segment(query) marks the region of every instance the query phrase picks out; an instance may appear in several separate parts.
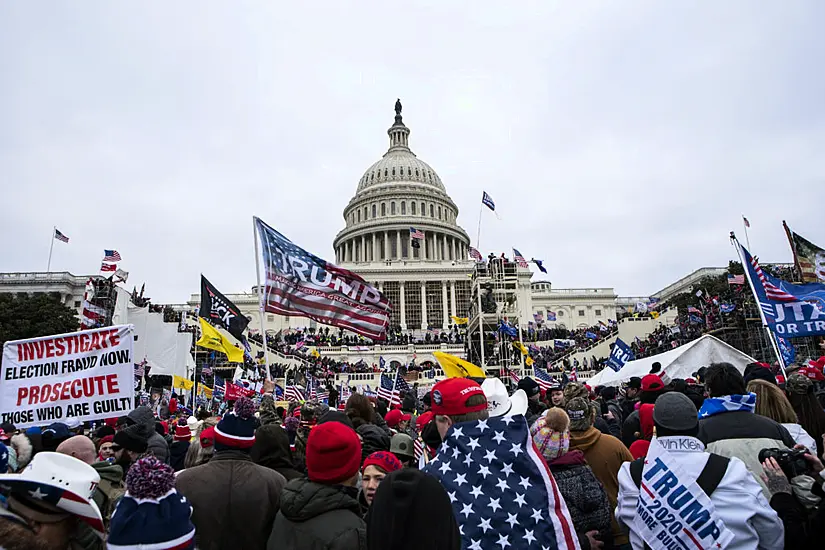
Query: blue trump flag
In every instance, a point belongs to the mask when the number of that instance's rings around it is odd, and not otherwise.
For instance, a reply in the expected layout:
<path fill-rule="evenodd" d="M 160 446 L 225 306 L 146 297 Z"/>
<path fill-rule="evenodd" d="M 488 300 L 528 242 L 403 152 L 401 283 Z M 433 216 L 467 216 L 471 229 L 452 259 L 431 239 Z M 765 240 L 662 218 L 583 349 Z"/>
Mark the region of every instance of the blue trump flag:
<path fill-rule="evenodd" d="M 518 330 L 514 327 L 513 327 L 506 323 L 502 320 L 499 325 L 498 331 L 512 337 L 516 337 L 518 334 Z"/>
<path fill-rule="evenodd" d="M 492 198 L 487 192 L 483 192 L 482 203 L 492 210 L 495 211 L 495 204 Z"/>
<path fill-rule="evenodd" d="M 747 277 L 759 305 L 763 321 L 776 335 L 794 338 L 808 336 L 825 335 L 825 284 L 795 284 L 775 278 L 763 270 L 758 263 L 743 246 L 739 244 L 740 252 Z"/>
<path fill-rule="evenodd" d="M 635 356 L 630 347 L 620 339 L 617 339 L 610 354 L 607 361 L 607 365 L 613 370 L 617 372 L 629 361 L 634 360 Z"/>
<path fill-rule="evenodd" d="M 796 352 L 794 347 L 792 343 L 786 338 L 780 337 L 782 336 L 777 336 L 777 341 L 779 349 L 783 359 L 783 361 L 786 366 L 791 364 L 795 362 L 796 356 Z"/>
<path fill-rule="evenodd" d="M 520 415 L 453 424 L 439 448 L 437 456 L 422 470 L 440 480 L 449 497 L 462 534 L 462 549 L 479 550 L 490 548 L 571 550 L 579 548 L 578 540 L 569 511 L 545 462 L 538 454 L 524 416 Z"/>
<path fill-rule="evenodd" d="M 598 337 L 595 333 L 588 331 L 585 333 L 585 337 L 591 339 L 598 339 Z"/>

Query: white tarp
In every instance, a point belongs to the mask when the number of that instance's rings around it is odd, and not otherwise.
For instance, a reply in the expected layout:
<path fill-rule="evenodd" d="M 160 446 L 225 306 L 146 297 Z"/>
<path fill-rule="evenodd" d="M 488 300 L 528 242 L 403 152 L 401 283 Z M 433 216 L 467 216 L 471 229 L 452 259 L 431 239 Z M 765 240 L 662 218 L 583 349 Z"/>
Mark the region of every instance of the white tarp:
<path fill-rule="evenodd" d="M 716 362 L 728 362 L 735 366 L 740 372 L 744 372 L 746 365 L 756 361 L 753 358 L 711 335 L 705 335 L 698 339 L 663 353 L 649 357 L 628 362 L 620 371 L 616 372 L 607 367 L 586 382 L 592 387 L 599 386 L 615 386 L 627 381 L 632 377 L 642 377 L 650 372 L 653 362 L 659 362 L 662 366 L 662 370 L 668 374 L 671 379 L 689 377 L 700 368 Z"/>
<path fill-rule="evenodd" d="M 191 374 L 194 370 L 194 360 L 190 352 L 191 348 L 193 335 L 189 332 L 183 333 L 178 332 L 178 323 L 170 323 L 164 322 L 162 313 L 151 312 L 145 307 L 141 308 L 130 304 L 128 308 L 128 320 L 134 325 L 137 338 L 134 343 L 134 353 L 135 363 L 146 359 L 147 365 L 151 368 L 150 375 L 175 375 L 185 378 L 191 378 Z"/>

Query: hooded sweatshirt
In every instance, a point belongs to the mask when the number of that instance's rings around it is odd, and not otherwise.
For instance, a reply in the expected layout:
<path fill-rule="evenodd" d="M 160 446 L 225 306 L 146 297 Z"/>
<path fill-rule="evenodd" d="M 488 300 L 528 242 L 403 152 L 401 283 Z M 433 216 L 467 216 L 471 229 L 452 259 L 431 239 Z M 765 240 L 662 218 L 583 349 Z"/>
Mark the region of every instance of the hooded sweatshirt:
<path fill-rule="evenodd" d="M 591 426 L 587 430 L 580 432 L 571 432 L 570 450 L 576 449 L 581 450 L 596 477 L 604 487 L 610 506 L 614 544 L 618 546 L 629 541 L 627 533 L 621 529 L 616 521 L 613 513 L 617 504 L 619 486 L 618 481 L 618 474 L 622 464 L 634 459 L 627 448 L 621 441 L 614 437 L 603 433 Z"/>
<path fill-rule="evenodd" d="M 369 550 L 383 550 L 387 549 L 400 550 L 460 550 L 462 541 L 451 503 L 446 491 L 437 479 L 416 469 L 405 468 L 391 473 L 383 479 L 375 495 L 373 503 L 367 518 L 367 537 Z"/>
<path fill-rule="evenodd" d="M 266 424 L 257 430 L 255 434 L 255 442 L 251 450 L 251 460 L 257 464 L 275 470 L 281 474 L 289 481 L 303 475 L 295 468 L 289 442 L 289 438 L 285 430 L 276 424 Z"/>
<path fill-rule="evenodd" d="M 143 439 L 147 440 L 147 452 L 153 453 L 156 458 L 168 464 L 170 460 L 169 447 L 166 441 L 155 429 L 155 421 L 154 416 L 151 410 L 148 406 L 140 406 L 130 412 L 127 416 L 134 424 L 127 427 L 126 430 Z"/>

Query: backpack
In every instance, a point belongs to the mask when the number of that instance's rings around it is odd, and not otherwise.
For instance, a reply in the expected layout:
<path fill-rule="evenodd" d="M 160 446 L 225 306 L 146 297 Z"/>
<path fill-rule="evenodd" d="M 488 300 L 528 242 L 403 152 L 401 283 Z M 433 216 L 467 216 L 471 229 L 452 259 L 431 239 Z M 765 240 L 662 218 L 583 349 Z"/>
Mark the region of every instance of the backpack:
<path fill-rule="evenodd" d="M 705 494 L 709 497 L 717 487 L 723 478 L 727 470 L 730 459 L 713 453 L 709 453 L 708 461 L 696 480 L 696 482 Z M 631 477 L 636 487 L 640 488 L 645 458 L 644 457 L 631 461 L 629 469 Z M 645 550 L 651 550 L 646 542 L 644 545 Z"/>
<path fill-rule="evenodd" d="M 98 505 L 105 524 L 107 527 L 110 520 L 120 499 L 125 495 L 126 489 L 122 481 L 115 484 L 108 480 L 101 478 L 95 492 L 95 497 L 101 497 L 93 499 Z"/>

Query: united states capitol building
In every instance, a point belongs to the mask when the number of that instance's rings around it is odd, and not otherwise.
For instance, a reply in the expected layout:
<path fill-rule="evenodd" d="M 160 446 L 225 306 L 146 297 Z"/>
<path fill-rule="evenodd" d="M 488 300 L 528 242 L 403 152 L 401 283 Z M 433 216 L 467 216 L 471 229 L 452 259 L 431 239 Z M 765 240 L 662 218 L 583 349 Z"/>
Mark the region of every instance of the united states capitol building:
<path fill-rule="evenodd" d="M 343 209 L 344 226 L 333 239 L 334 260 L 337 264 L 357 273 L 380 289 L 392 303 L 391 326 L 421 337 L 429 331 L 434 334 L 452 328 L 452 316 L 465 317 L 471 300 L 471 278 L 477 262 L 469 257 L 470 237 L 457 221 L 459 209 L 448 193 L 447 187 L 434 168 L 416 155 L 411 147 L 411 130 L 403 120 L 399 101 L 393 122 L 387 131 L 389 146 L 383 156 L 367 168 L 357 181 L 355 193 Z M 616 319 L 619 311 L 649 297 L 618 297 L 613 288 L 556 289 L 546 280 L 532 280 L 533 274 L 528 268 L 518 268 L 518 317 L 522 327 L 541 319 L 546 327 L 563 326 L 569 329 L 589 327 Z M 85 282 L 89 277 L 57 273 L 0 273 L 0 292 L 58 292 L 67 306 L 80 310 Z M 284 330 L 317 327 L 316 322 L 300 317 L 286 317 L 266 313 L 262 323 L 268 333 Z M 251 320 L 250 329 L 260 327 L 259 301 L 253 287 L 249 292 L 230 293 L 222 289 Z M 401 362 L 411 354 L 430 351 L 412 345 L 377 348 L 374 354 L 393 352 Z M 654 295 L 662 298 L 686 290 L 697 277 L 690 275 Z M 176 309 L 195 311 L 200 297 L 193 293 L 185 303 L 177 304 Z M 327 350 L 349 360 L 348 349 Z M 423 232 L 423 239 L 411 240 L 411 229 Z M 458 346 L 448 345 L 452 353 L 460 353 Z"/>

